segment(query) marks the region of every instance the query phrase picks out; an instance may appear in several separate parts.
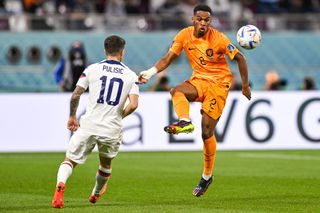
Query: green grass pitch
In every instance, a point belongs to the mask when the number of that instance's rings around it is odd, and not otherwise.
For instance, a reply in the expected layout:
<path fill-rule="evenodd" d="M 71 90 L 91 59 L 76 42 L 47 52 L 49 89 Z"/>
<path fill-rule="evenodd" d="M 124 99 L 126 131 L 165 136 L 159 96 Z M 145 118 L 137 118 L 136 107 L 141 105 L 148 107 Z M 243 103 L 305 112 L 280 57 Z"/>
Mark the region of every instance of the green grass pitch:
<path fill-rule="evenodd" d="M 86 163 L 77 167 L 68 182 L 65 194 L 65 209 L 52 209 L 51 202 L 55 185 L 58 166 L 64 157 L 64 153 L 0 153 L 0 212 L 35 212 L 39 213 L 46 212 L 137 212 L 236 212 L 320 212 L 320 150 L 307 151 L 217 151 L 215 167 L 215 180 L 205 195 L 199 198 L 193 197 L 191 193 L 198 182 L 202 171 L 202 152 L 120 152 L 114 161 L 112 173 L 107 192 L 95 206 L 88 202 L 88 197 L 93 187 L 98 166 L 98 157 L 96 152 L 90 155 Z"/>

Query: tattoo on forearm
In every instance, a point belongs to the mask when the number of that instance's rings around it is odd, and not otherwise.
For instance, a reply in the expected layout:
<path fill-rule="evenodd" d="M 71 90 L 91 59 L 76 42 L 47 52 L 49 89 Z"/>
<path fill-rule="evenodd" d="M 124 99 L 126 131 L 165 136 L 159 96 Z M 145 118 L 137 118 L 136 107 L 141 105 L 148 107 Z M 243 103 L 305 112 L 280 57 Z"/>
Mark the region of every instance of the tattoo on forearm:
<path fill-rule="evenodd" d="M 76 114 L 77 109 L 79 104 L 80 97 L 84 91 L 85 90 L 81 87 L 79 87 L 77 86 L 72 95 L 70 102 L 70 116 L 75 116 Z"/>

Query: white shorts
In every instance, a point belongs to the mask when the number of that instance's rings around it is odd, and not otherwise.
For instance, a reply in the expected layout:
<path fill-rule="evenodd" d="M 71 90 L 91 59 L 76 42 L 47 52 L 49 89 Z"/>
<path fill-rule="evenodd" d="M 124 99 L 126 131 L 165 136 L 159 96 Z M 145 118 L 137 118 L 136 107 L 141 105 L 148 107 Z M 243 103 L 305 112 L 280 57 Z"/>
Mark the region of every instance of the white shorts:
<path fill-rule="evenodd" d="M 97 145 L 100 156 L 108 158 L 113 158 L 118 154 L 120 145 L 121 143 L 121 135 L 116 139 L 111 139 L 107 137 L 97 136 L 98 135 L 93 135 L 80 128 L 72 135 L 72 136 L 69 142 L 69 144 L 66 153 L 66 157 L 75 162 L 79 164 L 83 164 L 86 160 L 88 155 L 91 153 L 97 143 Z"/>

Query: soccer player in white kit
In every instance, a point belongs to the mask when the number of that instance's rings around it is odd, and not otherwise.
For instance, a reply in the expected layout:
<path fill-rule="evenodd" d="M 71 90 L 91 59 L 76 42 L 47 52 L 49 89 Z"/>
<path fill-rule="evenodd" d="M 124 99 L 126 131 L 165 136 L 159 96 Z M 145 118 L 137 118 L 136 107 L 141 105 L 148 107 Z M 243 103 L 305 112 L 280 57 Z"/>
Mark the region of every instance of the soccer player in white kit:
<path fill-rule="evenodd" d="M 112 160 L 118 153 L 122 137 L 121 133 L 122 123 L 122 119 L 132 113 L 138 107 L 139 88 L 137 84 L 138 79 L 137 75 L 121 62 L 124 56 L 125 40 L 118 36 L 114 35 L 106 38 L 104 42 L 105 53 L 107 59 L 98 63 L 93 64 L 87 67 L 79 79 L 70 101 L 70 116 L 67 124 L 67 128 L 74 133 L 70 140 L 64 161 L 60 165 L 57 176 L 57 183 L 52 203 L 53 208 L 63 208 L 63 198 L 67 180 L 72 173 L 74 167 L 78 164 L 83 164 L 93 149 L 97 145 L 99 153 L 100 165 L 96 175 L 96 182 L 88 201 L 92 203 L 96 203 L 106 189 L 111 172 L 111 164 Z M 80 127 L 76 118 L 76 113 L 81 95 L 85 92 L 88 87 L 89 91 L 88 103 L 85 114 L 80 118 Z M 129 103 L 125 105 L 128 99 Z"/>

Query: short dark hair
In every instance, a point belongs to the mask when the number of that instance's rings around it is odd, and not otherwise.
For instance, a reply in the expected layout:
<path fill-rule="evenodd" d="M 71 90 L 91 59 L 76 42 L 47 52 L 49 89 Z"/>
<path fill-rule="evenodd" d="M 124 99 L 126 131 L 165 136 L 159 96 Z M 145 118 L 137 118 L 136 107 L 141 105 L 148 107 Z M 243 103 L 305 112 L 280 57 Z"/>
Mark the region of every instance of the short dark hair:
<path fill-rule="evenodd" d="M 198 4 L 200 5 L 195 6 L 194 11 L 194 15 L 199 11 L 205 11 L 210 13 L 210 15 L 212 15 L 212 11 L 210 7 L 208 5 L 202 4 Z"/>
<path fill-rule="evenodd" d="M 114 56 L 120 53 L 121 50 L 124 49 L 125 43 L 126 43 L 124 39 L 116 35 L 112 35 L 112 36 L 107 37 L 104 42 L 104 46 L 105 50 L 108 55 Z"/>

